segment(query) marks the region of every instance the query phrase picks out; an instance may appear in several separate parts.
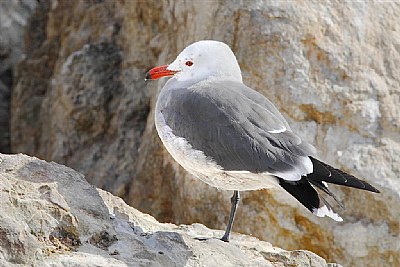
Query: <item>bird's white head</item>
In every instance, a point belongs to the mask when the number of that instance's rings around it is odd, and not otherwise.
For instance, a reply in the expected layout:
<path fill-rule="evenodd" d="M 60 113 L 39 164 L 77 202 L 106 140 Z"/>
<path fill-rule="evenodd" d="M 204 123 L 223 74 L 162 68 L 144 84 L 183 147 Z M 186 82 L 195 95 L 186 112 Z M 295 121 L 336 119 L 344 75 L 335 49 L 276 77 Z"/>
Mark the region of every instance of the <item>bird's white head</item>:
<path fill-rule="evenodd" d="M 203 40 L 190 45 L 183 50 L 171 64 L 154 68 L 149 71 L 146 76 L 146 79 L 156 79 L 168 76 L 174 76 L 179 81 L 189 81 L 196 82 L 211 78 L 215 78 L 242 82 L 242 78 L 241 71 L 235 56 L 229 46 L 222 42 L 210 40 Z"/>

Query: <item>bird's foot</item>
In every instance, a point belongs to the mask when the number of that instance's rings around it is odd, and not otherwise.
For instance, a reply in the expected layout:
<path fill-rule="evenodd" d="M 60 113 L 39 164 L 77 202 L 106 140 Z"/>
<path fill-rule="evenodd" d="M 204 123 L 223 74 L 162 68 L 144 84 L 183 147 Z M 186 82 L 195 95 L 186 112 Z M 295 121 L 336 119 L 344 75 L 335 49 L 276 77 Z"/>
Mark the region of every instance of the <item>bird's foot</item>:
<path fill-rule="evenodd" d="M 219 240 L 226 242 L 229 242 L 229 236 L 225 235 Z"/>

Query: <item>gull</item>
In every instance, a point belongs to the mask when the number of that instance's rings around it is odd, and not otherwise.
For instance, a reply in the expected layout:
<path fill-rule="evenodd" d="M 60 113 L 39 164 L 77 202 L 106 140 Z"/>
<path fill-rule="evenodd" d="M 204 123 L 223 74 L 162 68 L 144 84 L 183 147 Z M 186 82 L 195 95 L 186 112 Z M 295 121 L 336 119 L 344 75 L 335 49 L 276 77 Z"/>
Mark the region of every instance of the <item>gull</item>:
<path fill-rule="evenodd" d="M 162 88 L 157 100 L 155 114 L 155 123 L 158 134 L 165 148 L 178 163 L 191 174 L 209 185 L 222 190 L 233 190 L 229 220 L 225 232 L 221 240 L 228 242 L 230 237 L 236 210 L 240 199 L 240 191 L 276 188 L 286 191 L 316 216 L 323 217 L 327 216 L 338 222 L 343 220 L 322 196 L 321 191 L 331 197 L 344 209 L 343 205 L 328 187 L 327 183 L 351 187 L 378 193 L 379 191 L 370 184 L 316 159 L 316 149 L 291 130 L 289 124 L 271 101 L 261 94 L 243 84 L 241 71 L 236 58 L 229 46 L 219 41 L 203 40 L 187 46 L 171 64 L 152 68 L 146 75 L 146 79 L 155 80 L 162 77 L 171 77 Z"/>

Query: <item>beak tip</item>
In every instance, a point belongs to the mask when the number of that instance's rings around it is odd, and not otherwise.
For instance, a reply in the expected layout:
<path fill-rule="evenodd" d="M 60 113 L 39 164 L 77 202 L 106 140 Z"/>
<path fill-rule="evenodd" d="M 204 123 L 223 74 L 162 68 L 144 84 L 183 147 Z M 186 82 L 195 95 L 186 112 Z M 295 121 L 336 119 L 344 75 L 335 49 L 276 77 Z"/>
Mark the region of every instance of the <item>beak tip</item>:
<path fill-rule="evenodd" d="M 178 72 L 176 71 L 169 70 L 167 69 L 168 65 L 164 65 L 162 66 L 156 67 L 151 69 L 147 72 L 145 76 L 145 80 L 156 80 L 163 77 L 168 77 L 172 76 Z"/>

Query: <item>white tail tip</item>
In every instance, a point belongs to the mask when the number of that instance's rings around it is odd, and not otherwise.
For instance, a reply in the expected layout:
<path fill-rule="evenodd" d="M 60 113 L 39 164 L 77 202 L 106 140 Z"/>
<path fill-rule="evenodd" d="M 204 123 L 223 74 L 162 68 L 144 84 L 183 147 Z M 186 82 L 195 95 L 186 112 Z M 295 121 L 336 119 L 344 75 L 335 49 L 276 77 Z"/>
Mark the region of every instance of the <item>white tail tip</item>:
<path fill-rule="evenodd" d="M 332 210 L 325 205 L 317 209 L 314 209 L 312 213 L 319 217 L 323 217 L 327 216 L 331 218 L 336 221 L 343 221 L 343 220 L 338 214 L 333 212 L 333 210 Z"/>

